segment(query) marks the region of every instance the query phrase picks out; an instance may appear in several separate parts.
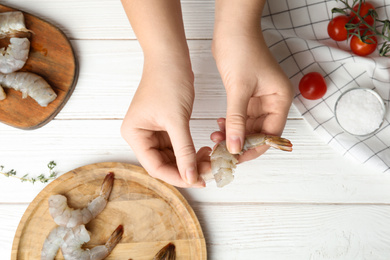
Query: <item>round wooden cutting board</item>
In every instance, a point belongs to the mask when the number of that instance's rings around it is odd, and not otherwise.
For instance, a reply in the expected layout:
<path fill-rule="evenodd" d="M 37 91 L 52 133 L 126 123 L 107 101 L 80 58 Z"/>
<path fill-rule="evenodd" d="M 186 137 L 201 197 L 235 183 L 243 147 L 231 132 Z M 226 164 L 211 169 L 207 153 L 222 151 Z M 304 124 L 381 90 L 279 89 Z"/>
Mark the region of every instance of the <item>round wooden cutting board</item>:
<path fill-rule="evenodd" d="M 124 228 L 124 234 L 122 239 L 106 259 L 145 260 L 151 260 L 160 249 L 170 242 L 175 243 L 177 259 L 187 260 L 192 259 L 207 259 L 205 240 L 199 223 L 193 210 L 181 194 L 173 187 L 148 175 L 143 168 L 127 164 L 110 162 L 94 164 L 81 167 L 64 174 L 44 188 L 31 203 L 24 214 L 17 229 L 13 243 L 11 259 L 15 260 L 34 259 L 40 259 L 41 249 L 46 238 L 50 232 L 56 225 L 50 215 L 48 207 L 48 198 L 54 194 L 61 194 L 67 197 L 69 206 L 75 208 L 83 208 L 99 194 L 102 181 L 108 172 L 113 172 L 115 176 L 113 189 L 106 207 L 96 218 L 85 226 L 91 233 L 91 240 L 84 246 L 88 248 L 104 244 L 116 227 L 121 224 Z M 60 249 L 55 259 L 63 259 Z"/>
<path fill-rule="evenodd" d="M 5 87 L 4 89 L 8 97 L 4 100 L 0 101 L 0 121 L 14 127 L 28 130 L 38 128 L 44 125 L 54 118 L 66 103 L 70 97 L 76 85 L 78 74 L 78 70 L 77 61 L 71 45 L 65 34 L 53 25 L 30 14 L 23 12 L 25 20 L 26 27 L 33 32 L 30 41 L 30 51 L 28 59 L 24 67 L 18 71 L 26 71 L 35 73 L 44 78 L 51 86 L 57 95 L 57 98 L 46 107 L 41 107 L 36 101 L 29 97 L 22 99 L 22 95 L 20 91 L 16 91 Z M 19 11 L 14 9 L 0 4 L 0 12 Z M 9 39 L 0 39 L 0 48 L 7 47 L 9 43 Z"/>

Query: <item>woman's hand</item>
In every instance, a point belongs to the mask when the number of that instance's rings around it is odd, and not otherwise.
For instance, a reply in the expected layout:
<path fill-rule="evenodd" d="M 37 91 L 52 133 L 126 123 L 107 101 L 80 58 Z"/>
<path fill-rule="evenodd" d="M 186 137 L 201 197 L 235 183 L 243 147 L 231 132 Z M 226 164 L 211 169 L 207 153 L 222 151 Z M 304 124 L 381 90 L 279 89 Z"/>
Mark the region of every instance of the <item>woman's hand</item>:
<path fill-rule="evenodd" d="M 218 120 L 221 131 L 215 132 L 210 136 L 213 141 L 218 142 L 226 138 L 228 150 L 234 154 L 241 152 L 246 134 L 258 132 L 274 135 L 281 135 L 283 131 L 293 96 L 293 89 L 289 80 L 271 54 L 263 38 L 260 22 L 264 0 L 255 0 L 229 1 L 217 0 L 216 16 L 213 45 L 213 54 L 227 93 L 227 107 L 226 122 L 223 118 Z M 266 151 L 267 147 L 250 150 L 240 157 L 240 161 L 246 161 L 257 157 Z"/>
<path fill-rule="evenodd" d="M 123 122 L 121 129 L 122 135 L 132 148 L 141 164 L 151 176 L 158 178 L 178 187 L 201 187 L 205 185 L 199 174 L 204 168 L 206 172 L 210 167 L 208 154 L 211 148 L 202 148 L 197 154 L 190 133 L 189 123 L 194 99 L 194 90 L 193 86 L 194 78 L 191 67 L 189 52 L 184 31 L 180 2 L 179 0 L 166 1 L 156 0 L 122 0 L 122 4 L 144 53 L 144 67 L 141 81 Z"/>
<path fill-rule="evenodd" d="M 150 175 L 173 185 L 181 187 L 201 187 L 205 185 L 202 179 L 198 177 L 198 169 L 207 165 L 200 160 L 207 162 L 203 155 L 204 151 L 209 149 L 204 148 L 199 152 L 198 160 L 190 132 L 189 123 L 194 99 L 193 76 L 191 69 L 183 65 L 177 65 L 172 61 L 169 65 L 156 62 L 145 63 L 144 72 L 139 86 L 123 122 L 121 131 L 124 138 L 132 148 L 140 162 Z"/>

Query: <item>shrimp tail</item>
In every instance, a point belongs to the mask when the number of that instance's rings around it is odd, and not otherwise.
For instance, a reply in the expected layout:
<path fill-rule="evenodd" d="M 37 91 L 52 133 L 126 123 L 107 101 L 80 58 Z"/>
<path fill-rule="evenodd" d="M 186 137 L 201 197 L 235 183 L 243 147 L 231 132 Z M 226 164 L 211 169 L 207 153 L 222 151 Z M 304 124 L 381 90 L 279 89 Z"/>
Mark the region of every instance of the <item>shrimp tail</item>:
<path fill-rule="evenodd" d="M 111 235 L 108 240 L 105 244 L 106 249 L 107 247 L 108 252 L 111 252 L 113 249 L 119 242 L 122 238 L 124 231 L 123 226 L 121 225 L 119 225 L 114 231 Z"/>
<path fill-rule="evenodd" d="M 100 196 L 103 196 L 105 200 L 109 200 L 108 199 L 111 193 L 113 185 L 114 179 L 114 174 L 113 172 L 109 172 L 106 176 L 102 184 L 101 190 L 100 192 Z"/>
<path fill-rule="evenodd" d="M 266 144 L 274 148 L 279 149 L 283 151 L 286 151 L 291 152 L 292 150 L 292 143 L 287 139 L 276 136 L 266 136 L 265 141 Z"/>
<path fill-rule="evenodd" d="M 280 136 L 267 135 L 260 133 L 256 133 L 258 134 L 254 134 L 246 136 L 245 141 L 243 148 L 243 152 L 244 151 L 258 147 L 265 144 L 277 149 L 279 149 L 285 151 L 292 151 L 292 146 L 291 142 L 287 139 L 279 137 Z"/>
<path fill-rule="evenodd" d="M 176 258 L 175 246 L 173 243 L 169 243 L 161 249 L 155 256 L 153 259 L 154 260 L 175 260 Z"/>

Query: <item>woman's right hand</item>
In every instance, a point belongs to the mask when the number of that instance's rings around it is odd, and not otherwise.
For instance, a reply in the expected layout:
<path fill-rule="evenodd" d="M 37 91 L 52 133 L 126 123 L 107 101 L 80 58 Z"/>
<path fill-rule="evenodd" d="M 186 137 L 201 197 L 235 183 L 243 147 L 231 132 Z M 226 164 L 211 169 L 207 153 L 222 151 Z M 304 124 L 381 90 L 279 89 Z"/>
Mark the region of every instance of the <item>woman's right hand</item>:
<path fill-rule="evenodd" d="M 209 156 L 210 148 L 203 148 L 196 154 L 190 131 L 189 123 L 194 99 L 194 89 L 193 85 L 194 77 L 189 62 L 175 61 L 154 60 L 152 61 L 145 61 L 144 72 L 139 86 L 123 122 L 121 129 L 122 135 L 134 151 L 140 163 L 150 175 L 178 187 L 204 187 L 205 183 L 198 173 L 209 168 Z"/>

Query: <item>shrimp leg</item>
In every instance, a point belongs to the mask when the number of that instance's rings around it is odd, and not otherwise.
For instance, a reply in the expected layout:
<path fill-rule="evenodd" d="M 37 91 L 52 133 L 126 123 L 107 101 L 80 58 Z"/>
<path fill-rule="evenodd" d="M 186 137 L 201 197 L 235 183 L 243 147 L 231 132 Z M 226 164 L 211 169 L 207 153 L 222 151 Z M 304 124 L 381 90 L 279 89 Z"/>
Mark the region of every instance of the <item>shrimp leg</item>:
<path fill-rule="evenodd" d="M 90 202 L 86 208 L 80 209 L 74 209 L 70 208 L 67 204 L 67 198 L 62 195 L 52 195 L 49 199 L 49 209 L 50 213 L 56 224 L 70 228 L 87 223 L 98 215 L 104 209 L 107 204 L 113 185 L 114 177 L 114 173 L 110 172 L 110 173 L 106 175 L 101 187 L 100 195 Z"/>
<path fill-rule="evenodd" d="M 230 183 L 234 178 L 233 174 L 235 169 L 238 162 L 238 155 L 230 154 L 226 146 L 226 142 L 222 141 L 215 146 L 210 156 L 212 177 L 210 173 L 203 176 L 206 182 L 214 177 L 218 187 L 222 187 Z M 274 148 L 279 149 L 285 151 L 292 151 L 292 145 L 290 141 L 284 138 L 276 136 L 261 134 L 254 134 L 246 136 L 245 141 L 243 148 L 243 152 L 247 150 L 252 149 L 264 145 L 268 145 Z"/>
<path fill-rule="evenodd" d="M 69 230 L 65 236 L 61 248 L 63 255 L 66 260 L 100 260 L 106 258 L 112 251 L 122 238 L 123 234 L 123 226 L 119 225 L 116 229 L 111 235 L 105 245 L 97 246 L 91 249 L 82 249 L 81 246 L 90 240 L 90 236 L 84 225 L 81 225 Z"/>

